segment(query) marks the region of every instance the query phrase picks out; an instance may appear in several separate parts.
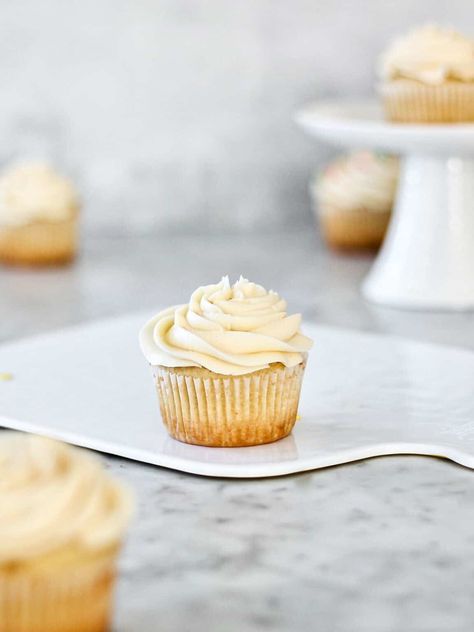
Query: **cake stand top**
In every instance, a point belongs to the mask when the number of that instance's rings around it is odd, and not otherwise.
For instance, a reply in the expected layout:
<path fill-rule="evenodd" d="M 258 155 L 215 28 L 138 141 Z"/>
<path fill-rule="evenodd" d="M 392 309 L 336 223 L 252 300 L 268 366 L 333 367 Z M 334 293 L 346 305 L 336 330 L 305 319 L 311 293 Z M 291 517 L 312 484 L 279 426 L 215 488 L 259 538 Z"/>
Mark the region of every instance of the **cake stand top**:
<path fill-rule="evenodd" d="M 440 154 L 453 156 L 470 155 L 474 156 L 474 123 L 440 124 L 409 124 L 391 123 L 384 120 L 381 108 L 375 101 L 322 101 L 308 105 L 296 113 L 296 121 L 311 135 L 334 145 L 353 148 L 368 148 L 401 154 Z"/>

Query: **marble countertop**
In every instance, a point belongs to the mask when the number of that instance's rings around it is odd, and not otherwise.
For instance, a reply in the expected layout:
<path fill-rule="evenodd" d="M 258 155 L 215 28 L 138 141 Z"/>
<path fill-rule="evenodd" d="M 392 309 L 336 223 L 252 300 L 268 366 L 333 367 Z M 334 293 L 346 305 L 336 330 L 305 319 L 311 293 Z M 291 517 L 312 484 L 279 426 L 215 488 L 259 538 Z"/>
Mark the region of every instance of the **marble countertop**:
<path fill-rule="evenodd" d="M 114 621 L 115 632 L 234 632 L 327 630 L 332 632 L 471 631 L 474 611 L 471 589 L 474 577 L 474 473 L 444 460 L 409 456 L 381 458 L 282 478 L 243 481 L 200 478 L 116 458 L 104 458 L 107 466 L 136 490 L 138 510 L 121 562 Z M 223 274 L 245 275 L 279 291 L 306 318 L 333 325 L 474 348 L 474 314 L 405 312 L 371 306 L 362 301 L 356 288 L 370 265 L 370 258 L 334 256 L 325 252 L 311 231 L 283 234 L 211 236 L 173 236 L 133 238 L 89 238 L 76 265 L 68 269 L 39 271 L 0 269 L 0 340 L 9 340 L 79 322 L 182 301 L 197 285 L 215 280 Z"/>

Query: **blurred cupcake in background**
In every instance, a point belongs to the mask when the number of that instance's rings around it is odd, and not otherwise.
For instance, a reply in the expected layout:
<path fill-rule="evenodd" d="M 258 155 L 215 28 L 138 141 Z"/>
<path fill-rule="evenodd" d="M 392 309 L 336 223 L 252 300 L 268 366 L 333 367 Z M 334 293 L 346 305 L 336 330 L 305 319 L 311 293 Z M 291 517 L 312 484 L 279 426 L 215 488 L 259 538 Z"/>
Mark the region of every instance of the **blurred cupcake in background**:
<path fill-rule="evenodd" d="M 97 459 L 85 452 L 48 439 L 8 431 L 0 437 L 0 631 L 6 632 L 101 632 L 108 629 L 112 592 L 116 571 L 116 560 L 131 512 L 131 500 L 128 492 L 106 474 Z"/>
<path fill-rule="evenodd" d="M 474 121 L 474 40 L 463 36 L 452 29 L 444 29 L 434 26 L 425 26 L 395 40 L 380 59 L 378 69 L 382 82 L 379 90 L 387 118 L 392 121 L 410 123 L 441 123 Z"/>
<path fill-rule="evenodd" d="M 70 180 L 60 175 L 49 165 L 42 163 L 25 163 L 12 166 L 0 174 L 0 261 L 10 264 L 38 266 L 66 263 L 73 259 L 76 253 L 79 200 L 75 189 Z"/>
<path fill-rule="evenodd" d="M 311 185 L 314 208 L 319 220 L 323 235 L 330 246 L 336 249 L 375 249 L 382 243 L 390 218 L 398 182 L 399 162 L 397 157 L 362 151 L 340 157 L 329 165 L 315 180 Z"/>

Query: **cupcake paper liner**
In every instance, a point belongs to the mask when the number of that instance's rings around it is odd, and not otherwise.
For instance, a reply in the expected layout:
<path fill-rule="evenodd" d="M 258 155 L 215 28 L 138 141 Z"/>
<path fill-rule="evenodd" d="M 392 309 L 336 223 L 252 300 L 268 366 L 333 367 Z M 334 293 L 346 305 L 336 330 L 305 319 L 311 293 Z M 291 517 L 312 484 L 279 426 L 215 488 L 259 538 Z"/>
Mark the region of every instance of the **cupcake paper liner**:
<path fill-rule="evenodd" d="M 380 91 L 387 119 L 395 122 L 414 123 L 446 123 L 474 121 L 474 83 L 467 83 L 451 81 L 443 84 L 433 86 L 410 80 L 398 79 L 381 85 Z"/>
<path fill-rule="evenodd" d="M 216 374 L 208 370 L 194 367 L 184 368 L 153 367 L 163 421 L 171 436 L 185 443 L 221 447 L 232 447 L 256 445 L 275 441 L 289 435 L 296 421 L 298 404 L 305 362 L 293 367 L 286 367 L 281 364 L 274 364 L 265 369 L 240 376 L 229 376 Z"/>
<path fill-rule="evenodd" d="M 69 262 L 74 256 L 76 248 L 77 219 L 74 218 L 59 222 L 39 222 L 21 226 L 0 227 L 0 261 L 11 264 L 22 265 L 49 265 Z"/>
<path fill-rule="evenodd" d="M 382 244 L 391 216 L 390 211 L 376 212 L 361 208 L 350 210 L 345 209 L 341 210 L 334 206 L 320 205 L 318 215 L 324 237 L 330 246 L 337 249 L 376 249 Z"/>
<path fill-rule="evenodd" d="M 116 551 L 87 561 L 55 568 L 30 569 L 27 564 L 25 568 L 0 568 L 0 632 L 105 632 L 108 628 L 112 592 L 115 576 L 115 567 Z"/>

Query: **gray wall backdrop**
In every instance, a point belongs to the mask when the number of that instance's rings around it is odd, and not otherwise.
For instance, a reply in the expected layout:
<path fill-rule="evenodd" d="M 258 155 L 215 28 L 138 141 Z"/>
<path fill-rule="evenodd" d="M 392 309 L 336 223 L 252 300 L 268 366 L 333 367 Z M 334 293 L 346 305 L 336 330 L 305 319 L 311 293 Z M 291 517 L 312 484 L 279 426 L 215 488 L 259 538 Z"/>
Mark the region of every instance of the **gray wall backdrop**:
<path fill-rule="evenodd" d="M 310 222 L 307 182 L 313 168 L 328 159 L 332 151 L 305 138 L 291 120 L 296 107 L 312 99 L 341 95 L 368 95 L 373 88 L 373 60 L 392 34 L 428 21 L 451 24 L 473 34 L 474 16 L 472 0 L 160 0 L 0 0 L 0 134 L 0 158 L 2 165 L 15 158 L 47 157 L 72 174 L 79 184 L 85 201 L 84 224 L 86 231 L 143 232 L 183 229 L 248 230 L 289 227 Z"/>

